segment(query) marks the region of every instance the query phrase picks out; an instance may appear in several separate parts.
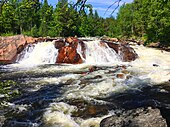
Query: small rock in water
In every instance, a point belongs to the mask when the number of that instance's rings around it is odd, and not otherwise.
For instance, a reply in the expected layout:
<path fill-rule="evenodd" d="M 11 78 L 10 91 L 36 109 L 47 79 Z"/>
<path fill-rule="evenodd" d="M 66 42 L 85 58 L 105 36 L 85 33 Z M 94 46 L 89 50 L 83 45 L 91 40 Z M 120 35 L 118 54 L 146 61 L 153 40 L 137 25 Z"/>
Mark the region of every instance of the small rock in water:
<path fill-rule="evenodd" d="M 116 77 L 119 78 L 123 79 L 124 78 L 124 74 L 120 74 L 122 73 L 118 74 L 117 73 Z"/>
<path fill-rule="evenodd" d="M 89 68 L 89 72 L 91 72 L 96 71 L 97 67 L 96 66 L 92 66 L 90 67 Z"/>
<path fill-rule="evenodd" d="M 159 65 L 155 64 L 152 65 L 155 67 L 159 67 Z"/>

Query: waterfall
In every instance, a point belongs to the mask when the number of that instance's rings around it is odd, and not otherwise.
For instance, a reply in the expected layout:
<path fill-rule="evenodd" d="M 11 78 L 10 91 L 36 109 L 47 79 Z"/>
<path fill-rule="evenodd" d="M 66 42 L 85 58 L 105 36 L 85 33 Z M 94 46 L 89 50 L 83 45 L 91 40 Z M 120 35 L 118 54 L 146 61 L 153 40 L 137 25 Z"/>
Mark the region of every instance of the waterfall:
<path fill-rule="evenodd" d="M 99 64 L 106 63 L 111 63 L 120 62 L 120 58 L 113 49 L 110 48 L 107 44 L 103 45 L 102 46 L 99 40 L 94 40 L 96 41 L 90 41 L 84 42 L 86 47 L 85 53 L 86 59 L 84 59 L 85 63 L 90 64 L 96 64 L 101 63 Z M 78 45 L 78 52 L 82 58 L 82 53 L 80 49 L 80 45 Z"/>
<path fill-rule="evenodd" d="M 27 45 L 27 46 L 22 53 L 18 55 L 17 60 L 16 62 L 22 65 L 31 65 L 48 64 L 53 64 L 57 61 L 56 60 L 58 54 L 58 50 L 54 47 L 54 43 L 52 42 L 41 42 L 43 43 L 31 44 Z M 84 63 L 91 64 L 96 64 L 109 63 L 113 63 L 121 61 L 119 57 L 113 49 L 109 48 L 107 44 L 103 45 L 101 45 L 99 40 L 94 40 L 96 41 L 90 41 L 84 42 L 86 48 L 84 52 L 85 52 L 85 58 L 83 58 L 83 52 L 79 43 L 77 50 L 77 51 L 80 55 L 84 62 Z"/>
<path fill-rule="evenodd" d="M 54 46 L 53 42 L 42 42 L 44 43 L 40 43 L 28 45 L 27 46 L 21 54 L 19 54 L 18 58 L 17 56 L 17 60 L 16 62 L 20 63 L 18 64 L 30 65 L 47 64 L 54 64 L 56 60 L 57 54 L 58 56 L 58 51 Z"/>

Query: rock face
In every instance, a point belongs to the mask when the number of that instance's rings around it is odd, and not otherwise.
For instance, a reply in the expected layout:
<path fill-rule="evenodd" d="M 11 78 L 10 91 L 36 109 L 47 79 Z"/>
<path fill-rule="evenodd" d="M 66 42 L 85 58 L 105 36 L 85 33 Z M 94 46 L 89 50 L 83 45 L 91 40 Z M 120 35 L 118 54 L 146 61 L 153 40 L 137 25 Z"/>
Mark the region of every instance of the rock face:
<path fill-rule="evenodd" d="M 124 62 L 129 62 L 135 60 L 137 57 L 138 59 L 138 56 L 134 50 L 135 49 L 131 48 L 128 44 L 121 44 L 105 41 L 100 42 L 103 43 L 107 43 L 108 46 L 116 51 L 117 54 L 119 54 Z"/>
<path fill-rule="evenodd" d="M 24 36 L 22 35 L 18 35 L 16 36 L 4 37 L 0 37 L 0 60 L 1 62 L 10 63 L 14 61 L 18 52 L 19 54 L 23 49 L 27 42 Z"/>
<path fill-rule="evenodd" d="M 83 61 L 80 55 L 78 54 L 77 49 L 78 43 L 80 43 L 82 51 L 82 52 L 84 52 L 85 48 L 86 47 L 82 47 L 85 46 L 82 44 L 85 44 L 76 38 L 70 37 L 65 39 L 65 44 L 69 46 L 66 46 L 59 48 L 58 55 L 56 62 L 57 63 L 62 63 L 75 64 L 79 64 L 83 63 Z M 85 57 L 85 54 L 83 53 L 84 54 Z"/>
<path fill-rule="evenodd" d="M 167 125 L 166 121 L 161 115 L 159 109 L 153 109 L 150 107 L 146 108 L 140 108 L 127 111 L 120 112 L 116 112 L 113 116 L 103 119 L 100 124 L 100 127 L 167 127 Z"/>
<path fill-rule="evenodd" d="M 80 56 L 77 52 L 76 48 L 69 46 L 64 46 L 66 47 L 61 47 L 63 48 L 59 49 L 59 52 L 57 53 L 59 53 L 57 58 L 56 63 L 62 63 L 75 64 L 79 64 L 83 63 L 83 61 Z"/>
<path fill-rule="evenodd" d="M 27 44 L 31 44 L 39 42 L 47 41 L 48 39 L 49 38 L 45 38 L 39 37 L 41 38 L 35 38 L 22 35 L 16 35 L 16 36 L 0 37 L 0 63 L 5 63 L 3 64 L 11 63 L 15 62 L 17 54 L 21 53 L 26 46 Z M 50 40 L 54 40 L 56 39 L 52 39 Z"/>

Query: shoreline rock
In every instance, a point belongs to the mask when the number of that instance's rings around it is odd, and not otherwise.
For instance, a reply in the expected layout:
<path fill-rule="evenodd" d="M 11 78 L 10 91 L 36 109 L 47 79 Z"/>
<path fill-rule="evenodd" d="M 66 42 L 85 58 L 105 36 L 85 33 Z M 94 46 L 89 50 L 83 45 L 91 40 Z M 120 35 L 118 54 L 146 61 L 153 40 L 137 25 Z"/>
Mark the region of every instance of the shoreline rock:
<path fill-rule="evenodd" d="M 166 121 L 161 115 L 160 110 L 156 108 L 154 109 L 150 107 L 146 108 L 139 108 L 126 111 L 119 111 L 115 112 L 115 115 L 108 117 L 104 119 L 100 122 L 100 127 L 167 127 L 167 125 Z"/>
<path fill-rule="evenodd" d="M 22 52 L 26 46 L 26 45 L 31 44 L 32 44 L 40 42 L 48 41 L 57 40 L 57 38 L 53 38 L 43 37 L 35 38 L 28 36 L 20 35 L 16 35 L 14 36 L 0 37 L 0 63 L 3 64 L 9 64 L 15 62 L 16 59 L 18 54 Z"/>

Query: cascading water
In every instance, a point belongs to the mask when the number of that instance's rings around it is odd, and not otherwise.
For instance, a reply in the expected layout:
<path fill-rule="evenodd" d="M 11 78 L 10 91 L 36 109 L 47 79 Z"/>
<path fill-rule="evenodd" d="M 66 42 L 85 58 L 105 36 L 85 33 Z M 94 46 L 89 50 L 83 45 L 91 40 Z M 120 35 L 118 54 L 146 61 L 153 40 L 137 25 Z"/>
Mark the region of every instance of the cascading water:
<path fill-rule="evenodd" d="M 59 50 L 55 49 L 54 44 L 53 42 L 42 42 L 44 43 L 39 43 L 31 45 L 28 45 L 24 50 L 18 57 L 16 62 L 17 62 L 21 65 L 26 65 L 30 66 L 31 65 L 50 64 L 55 64 L 58 53 L 58 51 Z M 113 49 L 109 48 L 107 44 L 104 46 L 101 45 L 99 40 L 95 40 L 97 41 L 92 41 L 84 42 L 86 47 L 85 54 L 86 58 L 83 58 L 80 43 L 78 46 L 77 50 L 81 57 L 87 65 L 88 64 L 99 64 L 112 63 L 116 63 L 121 61 L 119 57 Z"/>
<path fill-rule="evenodd" d="M 170 53 L 148 48 L 141 46 L 133 46 L 139 56 L 139 57 L 136 61 L 123 63 L 115 52 L 106 45 L 101 45 L 99 40 L 85 42 L 85 58 L 83 58 L 83 53 L 79 44 L 77 50 L 84 61 L 84 64 L 75 65 L 63 64 L 55 64 L 58 51 L 54 46 L 54 42 L 45 42 L 32 45 L 28 45 L 18 58 L 17 63 L 9 66 L 10 70 L 4 71 L 5 66 L 1 66 L 0 71 L 0 81 L 4 81 L 11 80 L 15 81 L 18 85 L 15 90 L 21 91 L 21 95 L 7 102 L 3 102 L 3 108 L 0 107 L 0 121 L 3 127 L 72 127 L 99 127 L 101 120 L 108 116 L 113 115 L 115 110 L 130 108 L 135 108 L 139 106 L 147 106 L 151 104 L 154 106 L 158 104 L 163 109 L 169 108 L 170 99 L 166 97 L 169 96 L 169 86 L 165 85 L 158 88 L 154 86 L 166 82 L 170 79 Z M 31 68 L 20 69 L 20 67 L 27 67 L 32 65 L 38 65 Z M 17 64 L 17 69 L 13 66 Z"/>
<path fill-rule="evenodd" d="M 99 40 L 94 40 L 96 41 L 91 41 L 85 42 L 86 48 L 85 54 L 86 56 L 85 63 L 90 64 L 96 64 L 100 63 L 98 64 L 107 63 L 113 63 L 120 62 L 120 58 L 119 57 L 113 49 L 109 48 L 107 44 L 102 46 L 103 45 L 101 45 Z"/>
<path fill-rule="evenodd" d="M 39 43 L 31 45 L 28 45 L 24 50 L 18 57 L 16 62 L 17 62 L 22 65 L 26 65 L 28 66 L 32 65 L 47 64 L 53 64 L 55 63 L 58 52 L 58 50 L 54 47 L 54 43 L 52 42 L 42 42 L 44 43 Z"/>

